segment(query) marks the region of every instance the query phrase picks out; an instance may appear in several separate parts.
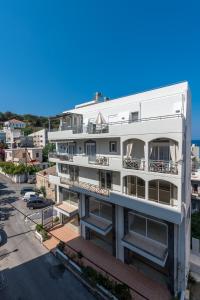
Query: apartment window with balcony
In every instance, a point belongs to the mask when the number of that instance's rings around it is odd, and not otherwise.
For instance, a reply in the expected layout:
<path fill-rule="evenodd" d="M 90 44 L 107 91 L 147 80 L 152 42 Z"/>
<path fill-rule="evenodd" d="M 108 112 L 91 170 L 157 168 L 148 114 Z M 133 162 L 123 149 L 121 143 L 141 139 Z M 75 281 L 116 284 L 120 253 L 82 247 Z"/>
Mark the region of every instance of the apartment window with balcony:
<path fill-rule="evenodd" d="M 100 188 L 102 188 L 111 189 L 112 187 L 112 172 L 108 171 L 100 170 L 99 176 L 100 180 Z"/>
<path fill-rule="evenodd" d="M 85 144 L 85 152 L 88 157 L 89 161 L 91 162 L 95 162 L 96 160 L 96 142 L 94 141 L 87 141 Z"/>
<path fill-rule="evenodd" d="M 124 181 L 125 193 L 129 195 L 138 197 L 139 198 L 145 198 L 145 181 L 142 179 L 138 177 L 134 176 L 126 176 L 124 179 Z"/>
<path fill-rule="evenodd" d="M 70 165 L 69 168 L 69 173 L 71 182 L 72 181 L 78 181 L 79 177 L 79 167 Z"/>
<path fill-rule="evenodd" d="M 60 172 L 63 174 L 69 174 L 69 166 L 64 164 L 60 164 Z"/>
<path fill-rule="evenodd" d="M 112 221 L 112 205 L 101 201 L 96 200 L 94 197 L 90 197 L 89 200 L 89 213 L 102 218 L 107 220 Z"/>
<path fill-rule="evenodd" d="M 112 153 L 116 153 L 117 151 L 117 141 L 110 141 L 109 144 L 109 152 Z"/>
<path fill-rule="evenodd" d="M 128 216 L 129 232 L 135 233 L 157 242 L 166 246 L 168 245 L 168 229 L 167 225 L 161 222 L 136 214 L 135 214 L 131 212 Z"/>
<path fill-rule="evenodd" d="M 79 200 L 78 193 L 72 192 L 68 190 L 64 189 L 62 191 L 63 197 L 63 201 L 71 205 L 78 207 Z"/>

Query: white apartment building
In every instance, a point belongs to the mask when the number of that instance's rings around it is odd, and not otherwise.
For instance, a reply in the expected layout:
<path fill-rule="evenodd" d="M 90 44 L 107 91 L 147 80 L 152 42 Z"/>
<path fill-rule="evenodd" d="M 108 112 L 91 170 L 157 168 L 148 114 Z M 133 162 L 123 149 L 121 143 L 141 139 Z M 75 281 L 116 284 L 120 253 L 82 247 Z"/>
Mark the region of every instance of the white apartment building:
<path fill-rule="evenodd" d="M 15 146 L 19 146 L 17 145 L 20 144 L 20 138 L 24 135 L 22 131 L 20 130 L 26 127 L 26 123 L 22 121 L 20 121 L 16 119 L 13 119 L 5 122 L 4 121 L 3 131 L 5 132 L 6 136 L 6 142 L 9 148 L 11 148 Z"/>
<path fill-rule="evenodd" d="M 49 181 L 57 186 L 57 203 L 56 208 L 59 213 L 63 223 L 68 222 L 77 229 L 82 237 L 91 241 L 125 263 L 132 265 L 153 279 L 164 282 L 174 295 L 186 289 L 189 267 L 190 241 L 190 232 L 191 176 L 190 172 L 191 114 L 191 99 L 188 82 L 181 83 L 113 100 L 98 101 L 98 97 L 93 101 L 78 105 L 74 109 L 67 111 L 60 115 L 60 125 L 58 129 L 48 133 L 49 141 L 56 144 L 56 151 L 50 154 L 50 161 L 56 162 L 57 176 L 49 176 Z"/>
<path fill-rule="evenodd" d="M 33 143 L 35 147 L 45 147 L 48 141 L 47 136 L 47 129 L 44 129 L 40 130 L 29 135 L 29 137 L 32 137 L 33 139 Z"/>
<path fill-rule="evenodd" d="M 12 129 L 21 129 L 26 127 L 26 123 L 22 121 L 16 119 L 12 119 L 10 120 L 9 120 L 5 122 L 4 123 L 4 128 L 7 129 L 7 128 Z"/>

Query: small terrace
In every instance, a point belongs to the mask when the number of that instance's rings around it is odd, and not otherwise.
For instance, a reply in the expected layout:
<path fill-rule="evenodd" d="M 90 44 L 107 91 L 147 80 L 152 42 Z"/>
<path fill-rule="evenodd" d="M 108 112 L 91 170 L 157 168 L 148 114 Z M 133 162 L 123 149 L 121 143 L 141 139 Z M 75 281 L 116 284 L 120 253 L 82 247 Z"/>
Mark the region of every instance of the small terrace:
<path fill-rule="evenodd" d="M 130 139 L 126 141 L 125 141 L 123 145 L 123 167 L 127 169 L 142 170 L 146 169 L 145 168 L 145 158 L 144 150 L 145 144 L 143 141 L 136 139 Z"/>
<path fill-rule="evenodd" d="M 109 196 L 109 189 L 102 188 L 96 185 L 84 182 L 71 180 L 67 178 L 63 177 L 60 177 L 60 183 L 65 185 L 74 186 L 91 192 L 104 196 Z"/>
<path fill-rule="evenodd" d="M 170 139 L 162 138 L 158 139 L 156 139 L 150 142 L 149 145 L 149 170 L 150 172 L 154 172 L 172 174 L 178 174 L 178 170 L 179 154 L 178 144 L 177 142 Z"/>

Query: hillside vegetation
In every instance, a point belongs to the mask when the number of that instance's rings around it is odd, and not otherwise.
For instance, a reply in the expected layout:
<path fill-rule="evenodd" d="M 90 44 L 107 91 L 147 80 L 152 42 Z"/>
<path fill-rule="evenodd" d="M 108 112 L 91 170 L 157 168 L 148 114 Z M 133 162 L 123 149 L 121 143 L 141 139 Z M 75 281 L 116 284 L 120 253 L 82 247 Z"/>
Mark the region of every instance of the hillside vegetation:
<path fill-rule="evenodd" d="M 4 122 L 14 118 L 24 122 L 28 125 L 26 127 L 24 130 L 24 134 L 27 135 L 39 130 L 43 128 L 48 128 L 48 117 L 43 116 L 39 116 L 30 114 L 18 114 L 11 112 L 7 111 L 9 112 L 0 112 L 0 125 L 2 128 L 3 122 Z M 58 126 L 59 121 L 57 120 L 53 120 L 55 121 L 51 121 L 51 125 L 54 129 L 57 125 Z"/>

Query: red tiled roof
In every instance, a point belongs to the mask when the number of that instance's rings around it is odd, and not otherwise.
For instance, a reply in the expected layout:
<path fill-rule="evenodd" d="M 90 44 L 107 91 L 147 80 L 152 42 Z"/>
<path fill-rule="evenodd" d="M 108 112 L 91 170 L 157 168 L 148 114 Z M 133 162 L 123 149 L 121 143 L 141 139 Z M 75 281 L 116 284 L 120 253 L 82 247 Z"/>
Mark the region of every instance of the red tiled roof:
<path fill-rule="evenodd" d="M 10 121 L 9 119 L 9 122 L 16 123 L 24 123 L 25 125 L 25 122 L 15 119 L 11 119 Z"/>

